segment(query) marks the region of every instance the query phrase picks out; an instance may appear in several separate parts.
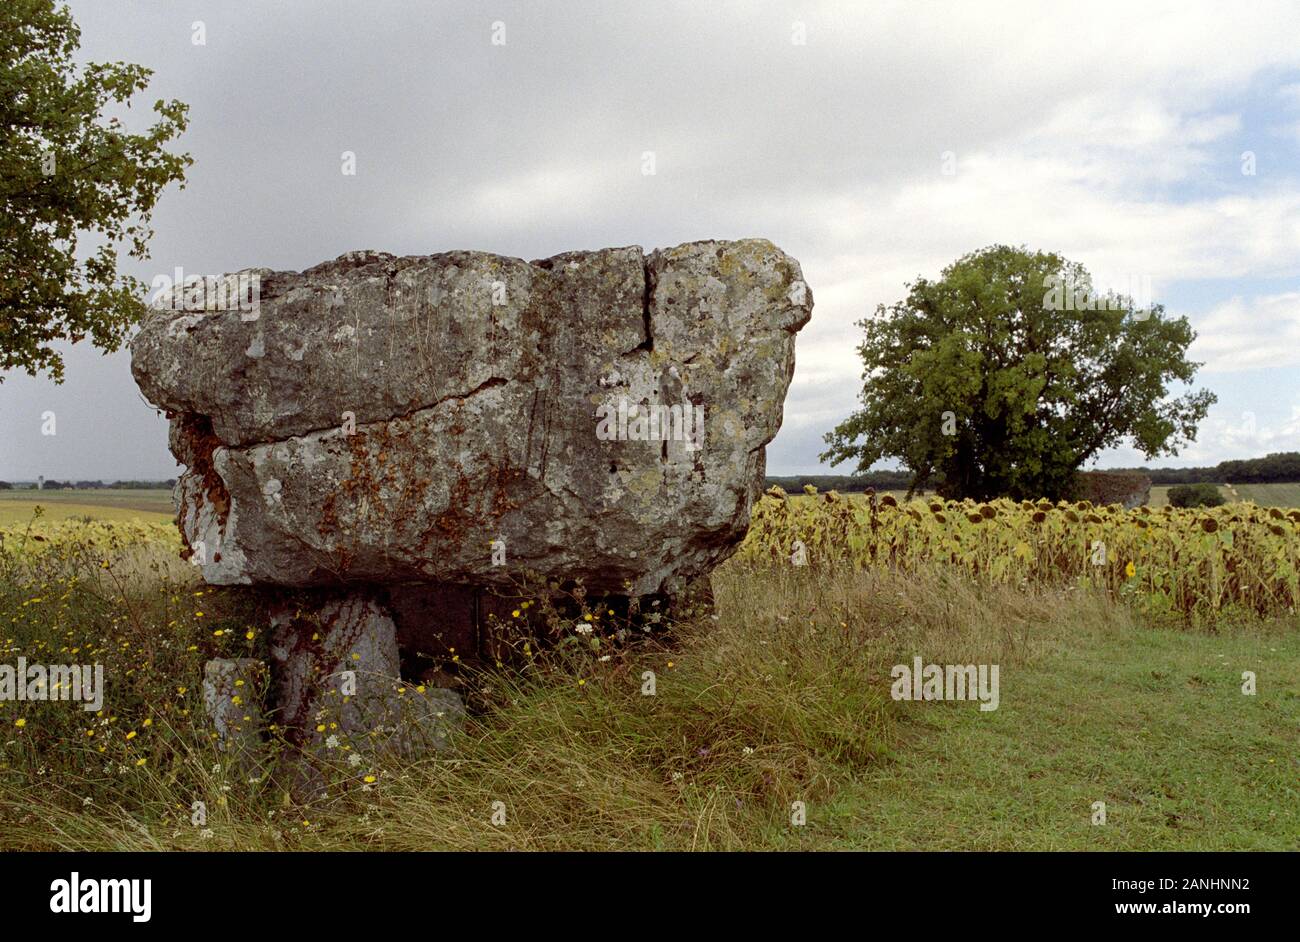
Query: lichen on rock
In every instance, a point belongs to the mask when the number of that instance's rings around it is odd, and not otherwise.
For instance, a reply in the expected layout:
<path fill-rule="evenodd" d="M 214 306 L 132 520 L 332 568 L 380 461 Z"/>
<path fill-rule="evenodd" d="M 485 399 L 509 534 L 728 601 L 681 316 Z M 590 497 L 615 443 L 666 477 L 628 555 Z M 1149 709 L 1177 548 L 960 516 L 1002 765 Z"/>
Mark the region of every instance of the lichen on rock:
<path fill-rule="evenodd" d="M 177 484 L 178 526 L 209 583 L 303 587 L 423 582 L 507 586 L 521 569 L 563 580 L 580 579 L 592 591 L 671 595 L 725 559 L 743 537 L 764 475 L 764 447 L 777 432 L 793 368 L 795 335 L 809 319 L 813 299 L 797 263 L 767 241 L 697 242 L 645 254 L 637 247 L 566 253 L 533 263 L 474 251 L 402 258 L 357 251 L 300 273 L 257 270 L 262 290 L 256 312 L 166 307 L 151 311 L 132 343 L 132 370 L 145 396 L 172 417 L 171 449 L 187 469 Z M 489 549 L 495 540 L 505 547 L 505 566 Z"/>

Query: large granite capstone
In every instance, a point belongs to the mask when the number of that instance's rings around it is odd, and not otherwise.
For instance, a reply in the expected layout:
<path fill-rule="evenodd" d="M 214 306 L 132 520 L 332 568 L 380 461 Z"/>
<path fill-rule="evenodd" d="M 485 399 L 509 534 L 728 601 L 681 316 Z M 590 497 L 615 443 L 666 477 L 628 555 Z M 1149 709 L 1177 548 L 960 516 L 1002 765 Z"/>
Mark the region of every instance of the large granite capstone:
<path fill-rule="evenodd" d="M 510 585 L 523 570 L 629 596 L 676 592 L 726 557 L 743 537 L 764 475 L 766 445 L 777 432 L 794 363 L 794 337 L 809 319 L 813 301 L 797 262 L 765 240 L 695 242 L 646 254 L 636 247 L 567 253 L 535 262 L 465 250 L 415 258 L 357 251 L 299 273 L 253 270 L 259 292 L 256 310 L 235 310 L 222 297 L 159 297 L 132 343 L 132 372 L 146 397 L 171 417 L 171 450 L 187 468 L 176 487 L 179 527 L 209 583 L 307 587 L 356 583 L 446 583 L 486 587 Z"/>

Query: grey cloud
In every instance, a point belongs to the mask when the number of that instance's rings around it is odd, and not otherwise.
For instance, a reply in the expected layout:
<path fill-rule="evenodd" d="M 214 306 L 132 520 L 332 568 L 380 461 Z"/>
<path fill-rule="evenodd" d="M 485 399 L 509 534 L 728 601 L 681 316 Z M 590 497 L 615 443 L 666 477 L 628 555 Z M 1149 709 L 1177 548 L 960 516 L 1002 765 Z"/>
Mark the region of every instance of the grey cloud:
<path fill-rule="evenodd" d="M 1041 5 L 776 3 L 464 3 L 318 0 L 314 2 L 73 0 L 86 59 L 140 61 L 157 73 L 141 103 L 170 96 L 190 102 L 192 122 L 183 144 L 196 158 L 186 190 L 167 192 L 155 216 L 154 258 L 132 270 L 146 279 L 179 266 L 195 275 L 257 266 L 300 269 L 357 248 L 419 254 L 466 247 L 535 259 L 569 249 L 639 244 L 648 248 L 703 238 L 768 237 L 801 261 L 819 304 L 801 342 L 784 430 L 769 450 L 773 470 L 813 470 L 824 431 L 854 405 L 859 379 L 823 352 L 852 344 L 854 320 L 903 294 L 903 280 L 955 258 L 971 230 L 1021 242 L 1025 220 L 956 219 L 936 200 L 923 218 L 911 215 L 901 191 L 939 184 L 939 154 L 996 151 L 1048 124 L 1062 101 L 1128 102 L 1138 91 L 1201 110 L 1214 88 L 1236 87 L 1260 71 L 1300 62 L 1283 26 L 1295 13 L 1243 18 L 1211 6 L 1174 22 L 1126 3 L 1099 7 L 1082 33 L 1077 11 L 1044 11 Z M 137 398 L 124 358 L 77 350 L 63 388 L 13 375 L 0 385 L 0 476 L 170 476 L 162 422 Z M 70 435 L 54 448 L 31 422 L 54 402 Z M 356 152 L 357 176 L 340 174 L 341 152 Z M 791 44 L 793 22 L 807 24 L 807 46 Z M 642 176 L 641 154 L 655 151 L 657 174 Z M 190 44 L 194 21 L 205 23 L 207 46 Z M 490 44 L 495 20 L 505 22 L 507 45 Z M 1224 43 L 1244 52 L 1220 56 Z"/>

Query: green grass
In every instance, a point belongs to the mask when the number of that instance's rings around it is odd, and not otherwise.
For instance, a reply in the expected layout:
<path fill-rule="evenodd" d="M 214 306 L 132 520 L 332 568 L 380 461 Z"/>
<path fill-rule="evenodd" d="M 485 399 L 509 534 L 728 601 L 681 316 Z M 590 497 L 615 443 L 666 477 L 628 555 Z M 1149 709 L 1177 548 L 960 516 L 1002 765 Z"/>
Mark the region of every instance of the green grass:
<path fill-rule="evenodd" d="M 858 846 L 880 849 L 1145 849 L 1149 850 L 1300 849 L 1300 636 L 1294 630 L 1281 634 L 1199 635 L 1141 628 L 1118 621 L 1105 632 L 1063 637 L 1061 648 L 1042 660 L 1002 674 L 1002 703 L 995 713 L 982 715 L 968 708 L 917 711 L 901 761 L 868 776 L 844 801 L 867 810 Z M 1242 694 L 1241 672 L 1255 671 L 1260 687 L 1254 697 Z M 1091 824 L 1092 804 L 1105 802 L 1106 826 Z"/>
<path fill-rule="evenodd" d="M 26 523 L 31 518 L 35 507 L 39 505 L 45 508 L 44 519 L 52 521 L 81 517 L 103 520 L 141 519 L 152 522 L 162 522 L 174 518 L 170 490 L 97 489 L 87 490 L 0 490 L 0 526 Z"/>
<path fill-rule="evenodd" d="M 0 608 L 9 664 L 20 654 L 48 663 L 73 647 L 106 663 L 110 706 L 97 719 L 58 702 L 0 706 L 0 849 L 798 849 L 892 848 L 1033 849 L 1300 849 L 1300 619 L 1221 624 L 1211 633 L 1153 630 L 1111 599 L 1071 589 L 1027 590 L 979 585 L 939 570 L 910 575 L 784 568 L 754 572 L 729 563 L 714 575 L 718 616 L 680 625 L 671 641 L 594 649 L 578 638 L 524 672 L 465 676 L 463 689 L 477 708 L 455 754 L 440 759 L 378 761 L 343 770 L 324 798 L 295 803 L 275 781 L 237 775 L 212 747 L 196 694 L 204 658 L 265 654 L 265 626 L 238 590 L 208 589 L 171 552 L 126 554 L 104 570 L 96 551 L 77 569 L 75 552 L 0 568 Z M 1001 707 L 982 713 L 975 703 L 896 702 L 889 698 L 890 667 L 916 656 L 937 664 L 999 664 Z M 190 807 L 199 799 L 209 808 L 206 829 L 190 824 Z M 1257 672 L 1258 695 L 1240 693 L 1242 670 Z M 1107 804 L 1107 825 L 1089 824 L 1095 800 Z M 807 825 L 791 826 L 791 806 L 806 803 Z M 640 693 L 647 669 L 658 677 L 655 697 Z M 497 801 L 508 809 L 505 828 L 488 820 Z"/>

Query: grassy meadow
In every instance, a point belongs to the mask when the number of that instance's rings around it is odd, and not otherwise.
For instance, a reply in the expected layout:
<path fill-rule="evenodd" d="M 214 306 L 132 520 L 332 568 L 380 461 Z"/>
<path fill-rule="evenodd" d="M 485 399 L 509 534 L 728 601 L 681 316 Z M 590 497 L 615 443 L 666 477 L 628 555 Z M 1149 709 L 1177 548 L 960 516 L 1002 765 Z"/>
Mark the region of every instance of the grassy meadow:
<path fill-rule="evenodd" d="M 717 614 L 679 623 L 670 634 L 617 645 L 598 611 L 593 635 L 573 637 L 535 657 L 522 672 L 464 672 L 460 680 L 472 714 L 455 750 L 447 757 L 410 762 L 342 762 L 325 796 L 298 803 L 272 778 L 235 767 L 215 746 L 198 696 L 203 664 L 209 657 L 266 656 L 266 622 L 243 593 L 206 587 L 178 556 L 175 529 L 148 516 L 56 520 L 42 493 L 43 519 L 0 524 L 0 663 L 104 663 L 109 691 L 99 715 L 69 703 L 0 703 L 0 849 L 1190 849 L 1300 850 L 1300 618 L 1257 572 L 1265 610 L 1228 604 L 1190 622 L 1153 616 L 1141 598 L 1161 589 L 1119 569 L 1115 579 L 1046 578 L 1033 568 L 1011 579 L 973 572 L 951 546 L 882 564 L 819 556 L 815 539 L 807 566 L 773 561 L 761 541 L 783 543 L 793 527 L 818 526 L 823 498 L 798 497 L 785 518 L 768 498 L 743 551 L 713 574 Z M 928 663 L 1000 665 L 999 708 L 985 713 L 972 701 L 904 701 L 890 698 L 891 668 L 920 656 Z M 1248 527 L 1292 526 L 1241 505 L 1221 518 L 1237 544 L 1191 537 L 1195 551 L 1258 564 L 1267 548 Z M 1012 528 L 1014 509 L 956 526 L 945 534 L 994 550 L 994 526 Z M 902 519 L 869 529 L 874 542 L 930 539 L 933 519 Z M 1044 546 L 1064 533 L 1066 508 L 1057 508 L 1039 538 Z M 1173 543 L 1181 517 L 1169 516 L 1154 529 Z M 1255 694 L 1242 693 L 1244 670 L 1258 678 Z M 655 696 L 642 695 L 646 670 L 655 673 Z M 806 809 L 806 824 L 791 823 L 797 801 Z M 1097 802 L 1105 802 L 1106 823 L 1093 824 Z"/>

